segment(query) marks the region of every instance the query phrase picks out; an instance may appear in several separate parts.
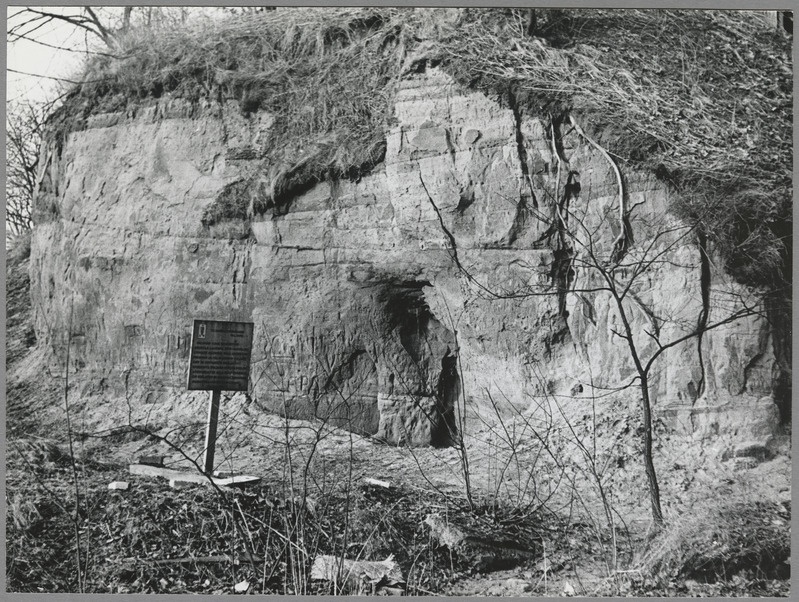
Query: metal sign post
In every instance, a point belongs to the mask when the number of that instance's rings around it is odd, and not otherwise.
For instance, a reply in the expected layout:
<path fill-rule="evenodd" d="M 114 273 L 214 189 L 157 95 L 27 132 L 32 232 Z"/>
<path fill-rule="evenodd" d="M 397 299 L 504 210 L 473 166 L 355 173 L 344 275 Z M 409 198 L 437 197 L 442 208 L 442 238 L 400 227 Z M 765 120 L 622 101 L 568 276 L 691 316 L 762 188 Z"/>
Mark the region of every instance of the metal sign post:
<path fill-rule="evenodd" d="M 221 394 L 220 390 L 211 390 L 208 412 L 208 418 L 206 428 L 205 438 L 203 468 L 204 474 L 213 475 L 215 449 L 215 445 L 217 433 L 219 406 Z"/>
<path fill-rule="evenodd" d="M 203 469 L 207 475 L 213 475 L 215 448 L 221 391 L 248 391 L 253 331 L 254 323 L 204 320 L 194 320 L 187 390 L 211 390 L 206 428 Z"/>

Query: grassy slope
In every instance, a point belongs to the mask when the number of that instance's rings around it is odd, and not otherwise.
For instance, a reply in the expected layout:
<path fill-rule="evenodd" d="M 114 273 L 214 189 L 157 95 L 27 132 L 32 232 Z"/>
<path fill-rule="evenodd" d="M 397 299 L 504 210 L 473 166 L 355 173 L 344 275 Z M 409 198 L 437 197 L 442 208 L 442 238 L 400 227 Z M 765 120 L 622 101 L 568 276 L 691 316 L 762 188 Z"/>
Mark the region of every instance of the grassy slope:
<path fill-rule="evenodd" d="M 23 436 L 29 433 L 45 434 L 47 428 L 53 421 L 51 409 L 58 404 L 60 383 L 49 374 L 43 361 L 44 351 L 36 347 L 36 339 L 32 318 L 32 311 L 30 295 L 29 265 L 30 237 L 22 236 L 7 254 L 6 273 L 6 412 L 8 437 Z"/>

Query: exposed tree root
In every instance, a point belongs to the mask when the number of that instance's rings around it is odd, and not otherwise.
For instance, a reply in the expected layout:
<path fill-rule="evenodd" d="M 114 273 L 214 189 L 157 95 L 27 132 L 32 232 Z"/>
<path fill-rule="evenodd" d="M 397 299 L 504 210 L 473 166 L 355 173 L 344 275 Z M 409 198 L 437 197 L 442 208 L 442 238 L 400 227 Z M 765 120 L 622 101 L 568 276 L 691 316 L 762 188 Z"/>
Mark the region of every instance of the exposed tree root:
<path fill-rule="evenodd" d="M 626 254 L 630 246 L 634 242 L 632 230 L 627 215 L 627 209 L 622 176 L 617 164 L 606 150 L 589 136 L 588 136 L 570 114 L 568 119 L 574 130 L 602 154 L 611 165 L 616 176 L 618 187 L 618 200 L 619 212 L 620 234 L 615 240 L 613 246 L 613 251 L 611 257 L 611 263 L 616 264 L 621 261 Z"/>
<path fill-rule="evenodd" d="M 697 234 L 698 238 L 697 242 L 700 254 L 700 264 L 701 268 L 700 279 L 702 302 L 702 309 L 698 317 L 697 328 L 697 341 L 698 361 L 701 374 L 697 389 L 697 397 L 699 397 L 704 393 L 706 382 L 706 378 L 703 354 L 703 335 L 706 329 L 710 310 L 710 282 L 711 278 L 710 263 L 707 252 L 707 243 L 705 233 L 699 228 Z"/>
<path fill-rule="evenodd" d="M 558 144 L 558 138 L 554 120 L 550 120 L 552 153 L 557 161 L 557 169 L 554 199 L 554 207 L 557 214 L 558 249 L 555 254 L 556 261 L 552 271 L 552 276 L 558 286 L 558 302 L 559 314 L 565 318 L 567 314 L 566 307 L 566 295 L 571 284 L 573 272 L 572 264 L 574 260 L 574 251 L 567 238 L 569 230 L 567 217 L 568 213 L 568 204 L 572 196 L 574 189 L 572 182 L 576 172 L 569 170 L 563 197 L 559 197 L 562 164 L 569 165 Z"/>
<path fill-rule="evenodd" d="M 551 132 L 551 138 L 552 154 L 557 160 L 556 184 L 555 189 L 555 209 L 561 224 L 562 230 L 568 230 L 568 223 L 562 213 L 560 203 L 557 197 L 560 186 L 561 170 L 564 163 L 568 165 L 568 162 L 562 154 L 557 142 L 557 137 L 554 120 L 551 120 L 550 124 Z"/>

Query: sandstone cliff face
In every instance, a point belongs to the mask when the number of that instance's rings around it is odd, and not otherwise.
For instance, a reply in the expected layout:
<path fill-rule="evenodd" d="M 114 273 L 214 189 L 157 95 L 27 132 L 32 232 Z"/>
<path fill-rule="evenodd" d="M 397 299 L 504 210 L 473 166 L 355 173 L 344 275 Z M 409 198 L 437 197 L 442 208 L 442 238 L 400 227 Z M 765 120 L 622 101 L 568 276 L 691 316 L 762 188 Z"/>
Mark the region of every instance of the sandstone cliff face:
<path fill-rule="evenodd" d="M 558 395 L 566 406 L 585 407 L 593 394 L 627 384 L 634 372 L 612 299 L 604 292 L 592 292 L 598 277 L 575 258 L 582 243 L 606 257 L 619 233 L 617 181 L 608 160 L 576 132 L 564 132 L 564 165 L 559 173 L 547 127 L 478 93 L 460 89 L 441 71 L 432 69 L 406 77 L 396 96 L 394 128 L 389 132 L 384 163 L 360 181 L 323 182 L 262 214 L 254 210 L 269 173 L 258 152 L 271 131 L 269 114 L 241 115 L 236 104 L 195 106 L 165 97 L 135 115 L 111 114 L 92 117 L 85 129 L 70 133 L 62 148 L 47 147 L 36 206 L 38 221 L 32 249 L 31 276 L 37 338 L 52 351 L 52 362 L 63 365 L 70 320 L 72 377 L 91 395 L 93 383 L 134 372 L 186 399 L 185 384 L 193 318 L 255 322 L 251 394 L 272 410 L 301 418 L 317 417 L 397 443 L 446 445 L 454 424 L 452 406 L 459 403 L 476 412 L 490 413 L 494 407 L 534 408 L 542 395 Z M 688 433 L 734 435 L 741 441 L 767 439 L 780 420 L 771 393 L 776 365 L 771 336 L 764 318 L 749 317 L 707 332 L 700 342 L 693 338 L 668 350 L 653 368 L 654 409 L 670 424 Z M 648 249 L 662 249 L 660 260 L 637 284 L 628 303 L 638 348 L 654 352 L 653 327 L 668 341 L 691 331 L 703 307 L 702 268 L 695 238 L 663 233 L 673 222 L 666 212 L 668 193 L 653 177 L 625 171 L 626 200 L 635 241 L 629 257 Z M 557 222 L 556 185 L 571 186 L 567 201 L 579 224 L 575 252 L 565 253 L 550 225 Z M 711 266 L 711 321 L 722 319 L 743 293 Z"/>

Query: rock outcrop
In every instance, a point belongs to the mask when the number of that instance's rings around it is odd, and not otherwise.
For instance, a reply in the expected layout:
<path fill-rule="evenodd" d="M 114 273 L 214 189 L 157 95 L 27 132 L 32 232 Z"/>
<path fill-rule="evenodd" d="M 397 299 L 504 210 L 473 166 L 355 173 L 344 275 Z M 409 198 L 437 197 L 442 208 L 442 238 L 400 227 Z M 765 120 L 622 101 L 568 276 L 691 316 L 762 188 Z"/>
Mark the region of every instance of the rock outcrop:
<path fill-rule="evenodd" d="M 37 340 L 52 350 L 52 361 L 62 366 L 68 342 L 75 381 L 87 385 L 132 371 L 184 397 L 193 318 L 253 321 L 255 328 L 250 395 L 272 410 L 299 418 L 319 418 L 395 443 L 447 445 L 457 434 L 456 403 L 476 412 L 531 407 L 543 395 L 568 396 L 567 404 L 586 404 L 595 392 L 628 384 L 635 372 L 612 300 L 586 262 L 587 250 L 608 261 L 624 226 L 618 221 L 619 183 L 609 159 L 578 132 L 564 124 L 562 149 L 553 148 L 550 126 L 455 84 L 443 71 L 431 68 L 405 76 L 395 99 L 395 125 L 388 135 L 384 162 L 358 181 L 323 181 L 271 208 L 260 202 L 270 181 L 260 150 L 270 134 L 271 116 L 263 111 L 243 116 L 236 104 L 194 103 L 164 96 L 134 114 L 97 114 L 60 144 L 50 143 L 42 159 L 31 264 L 32 291 Z M 741 441 L 767 439 L 780 420 L 771 393 L 778 368 L 767 320 L 755 313 L 671 347 L 654 367 L 651 381 L 655 410 L 676 428 L 709 436 L 734 433 Z M 655 330 L 667 342 L 691 332 L 710 299 L 709 324 L 726 318 L 752 296 L 704 261 L 695 237 L 680 235 L 679 223 L 667 214 L 669 191 L 653 176 L 623 170 L 624 197 L 634 240 L 627 253 L 626 277 L 644 251 L 659 251 L 658 259 L 639 279 L 626 301 L 636 342 L 647 355 L 656 349 Z M 563 239 L 564 202 L 579 224 L 572 239 Z"/>

